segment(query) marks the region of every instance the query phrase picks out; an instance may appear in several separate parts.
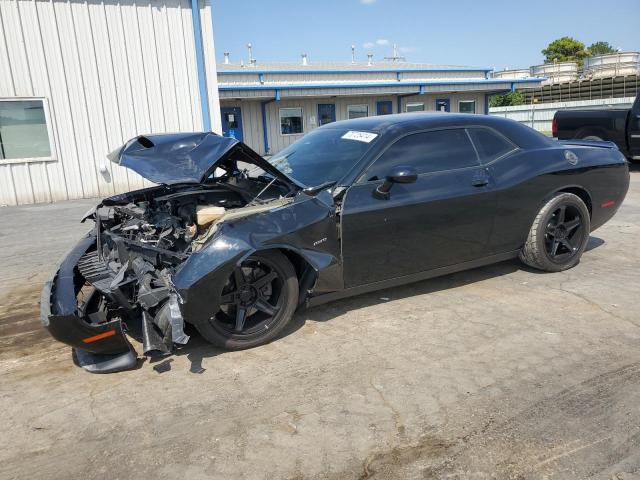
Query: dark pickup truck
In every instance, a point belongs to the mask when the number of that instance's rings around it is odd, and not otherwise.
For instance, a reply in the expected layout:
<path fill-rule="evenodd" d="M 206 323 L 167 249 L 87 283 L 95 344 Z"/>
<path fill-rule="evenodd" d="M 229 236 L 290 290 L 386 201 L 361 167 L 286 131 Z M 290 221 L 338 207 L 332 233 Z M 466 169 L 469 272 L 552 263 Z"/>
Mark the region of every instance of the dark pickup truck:
<path fill-rule="evenodd" d="M 631 109 L 597 109 L 561 110 L 556 113 L 553 119 L 552 128 L 553 136 L 561 140 L 579 139 L 590 140 L 601 140 L 610 141 L 616 144 L 620 150 L 628 159 L 640 161 L 640 95 L 638 95 Z"/>

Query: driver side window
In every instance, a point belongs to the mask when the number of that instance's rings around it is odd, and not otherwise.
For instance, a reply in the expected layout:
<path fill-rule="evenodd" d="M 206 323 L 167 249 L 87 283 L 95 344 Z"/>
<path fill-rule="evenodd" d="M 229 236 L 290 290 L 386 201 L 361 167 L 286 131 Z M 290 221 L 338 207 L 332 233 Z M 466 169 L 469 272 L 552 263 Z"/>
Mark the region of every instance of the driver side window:
<path fill-rule="evenodd" d="M 421 174 L 470 167 L 479 165 L 476 153 L 470 140 L 464 129 L 448 129 L 411 134 L 398 140 L 382 154 L 366 172 L 363 179 L 369 181 L 384 179 L 392 167 L 400 165 L 414 167 L 419 175 Z"/>

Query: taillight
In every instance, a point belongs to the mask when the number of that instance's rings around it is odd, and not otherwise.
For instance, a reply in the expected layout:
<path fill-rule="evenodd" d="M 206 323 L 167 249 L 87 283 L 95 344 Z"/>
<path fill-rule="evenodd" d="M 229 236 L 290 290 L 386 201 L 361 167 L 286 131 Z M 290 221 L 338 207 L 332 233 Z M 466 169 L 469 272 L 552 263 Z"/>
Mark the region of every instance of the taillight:
<path fill-rule="evenodd" d="M 552 136 L 557 138 L 558 134 L 557 127 L 557 119 L 555 114 L 552 120 Z"/>

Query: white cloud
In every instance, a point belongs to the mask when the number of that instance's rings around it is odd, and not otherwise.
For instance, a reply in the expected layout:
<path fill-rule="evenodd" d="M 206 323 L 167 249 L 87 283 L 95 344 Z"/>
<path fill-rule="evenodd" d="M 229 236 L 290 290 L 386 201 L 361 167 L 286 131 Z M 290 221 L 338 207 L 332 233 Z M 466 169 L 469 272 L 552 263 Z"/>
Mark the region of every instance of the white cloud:
<path fill-rule="evenodd" d="M 374 42 L 378 45 L 381 46 L 389 45 L 389 40 L 385 39 L 378 39 Z"/>
<path fill-rule="evenodd" d="M 360 3 L 365 5 L 369 5 L 374 3 L 377 1 L 375 0 L 360 0 Z"/>
<path fill-rule="evenodd" d="M 418 48 L 414 47 L 399 47 L 398 50 L 401 53 L 412 53 L 418 51 Z"/>
<path fill-rule="evenodd" d="M 377 45 L 373 42 L 366 42 L 363 44 L 363 48 L 366 49 L 370 49 L 375 47 Z"/>

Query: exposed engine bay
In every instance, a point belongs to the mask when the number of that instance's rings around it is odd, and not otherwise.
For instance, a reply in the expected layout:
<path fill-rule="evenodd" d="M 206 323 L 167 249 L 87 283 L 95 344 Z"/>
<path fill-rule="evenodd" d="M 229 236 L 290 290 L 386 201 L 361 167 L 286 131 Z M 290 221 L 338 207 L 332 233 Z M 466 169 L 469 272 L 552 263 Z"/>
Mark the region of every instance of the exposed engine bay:
<path fill-rule="evenodd" d="M 145 355 L 167 354 L 171 352 L 174 344 L 185 344 L 189 338 L 184 332 L 184 323 L 178 303 L 181 299 L 172 287 L 171 277 L 184 262 L 214 234 L 218 223 L 257 213 L 289 201 L 286 196 L 287 190 L 268 177 L 250 178 L 237 172 L 234 176 L 210 184 L 161 186 L 109 198 L 101 203 L 92 215 L 96 223 L 97 240 L 95 250 L 88 251 L 78 262 L 77 269 L 87 283 L 78 296 L 79 312 L 91 323 L 100 324 L 117 319 L 121 320 L 128 333 L 142 341 Z"/>

